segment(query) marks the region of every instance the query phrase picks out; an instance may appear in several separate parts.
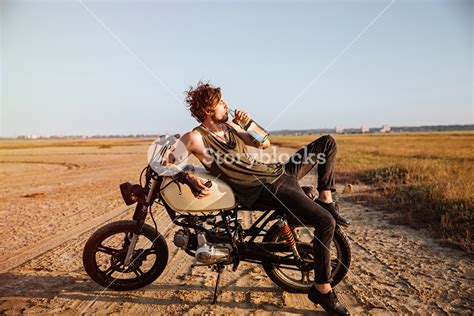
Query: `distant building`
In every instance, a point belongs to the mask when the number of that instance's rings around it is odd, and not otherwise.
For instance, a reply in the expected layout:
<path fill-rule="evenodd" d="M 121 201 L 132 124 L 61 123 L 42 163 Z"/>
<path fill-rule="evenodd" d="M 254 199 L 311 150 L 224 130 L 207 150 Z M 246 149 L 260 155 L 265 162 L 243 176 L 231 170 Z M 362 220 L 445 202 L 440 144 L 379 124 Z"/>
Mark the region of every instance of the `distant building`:
<path fill-rule="evenodd" d="M 340 134 L 344 132 L 344 128 L 340 126 L 336 126 L 335 129 L 335 133 L 336 133 Z"/>
<path fill-rule="evenodd" d="M 378 131 L 382 133 L 387 133 L 391 131 L 391 130 L 390 126 L 385 124 L 385 126 L 384 124 L 380 130 Z"/>
<path fill-rule="evenodd" d="M 16 139 L 37 139 L 40 137 L 36 135 L 20 135 L 16 137 L 18 138 Z"/>
<path fill-rule="evenodd" d="M 360 129 L 360 132 L 363 133 L 369 133 L 370 131 L 369 127 L 366 125 L 362 125 Z"/>

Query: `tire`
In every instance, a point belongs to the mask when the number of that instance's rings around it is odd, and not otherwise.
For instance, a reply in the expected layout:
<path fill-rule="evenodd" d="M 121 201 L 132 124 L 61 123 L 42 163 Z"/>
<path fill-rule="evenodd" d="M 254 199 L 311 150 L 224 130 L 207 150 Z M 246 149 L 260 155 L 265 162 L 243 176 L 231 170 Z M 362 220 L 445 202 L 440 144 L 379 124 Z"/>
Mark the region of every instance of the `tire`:
<path fill-rule="evenodd" d="M 83 253 L 83 261 L 84 269 L 93 281 L 106 288 L 114 290 L 132 290 L 144 287 L 157 279 L 165 269 L 168 259 L 168 248 L 165 240 L 161 234 L 155 231 L 153 227 L 145 224 L 139 236 L 129 267 L 125 268 L 123 262 L 128 249 L 129 237 L 136 226 L 136 221 L 125 220 L 108 224 L 102 227 L 93 234 L 88 240 L 85 245 Z M 148 259 L 150 255 L 155 259 L 152 261 Z M 102 268 L 108 264 L 110 267 Z"/>
<path fill-rule="evenodd" d="M 333 241 L 331 247 L 331 276 L 333 280 L 330 285 L 334 287 L 343 280 L 349 270 L 351 259 L 351 249 L 347 238 L 342 230 L 337 226 L 335 230 Z M 303 280 L 298 281 L 286 275 L 280 268 L 276 267 L 270 263 L 266 263 L 262 265 L 266 273 L 273 282 L 285 291 L 293 293 L 308 293 L 312 284 L 314 283 L 314 271 L 305 271 L 309 274 L 305 283 Z M 297 242 L 297 247 L 302 257 L 308 261 L 314 260 L 314 252 L 310 243 L 308 239 L 306 242 Z M 279 228 L 274 224 L 264 237 L 262 242 L 284 242 Z M 292 230 L 300 228 L 305 229 L 302 224 L 289 223 Z M 294 273 L 303 275 L 303 272 L 300 270 Z M 314 227 L 307 225 L 305 226 L 314 231 Z M 292 253 L 289 249 L 288 253 Z"/>

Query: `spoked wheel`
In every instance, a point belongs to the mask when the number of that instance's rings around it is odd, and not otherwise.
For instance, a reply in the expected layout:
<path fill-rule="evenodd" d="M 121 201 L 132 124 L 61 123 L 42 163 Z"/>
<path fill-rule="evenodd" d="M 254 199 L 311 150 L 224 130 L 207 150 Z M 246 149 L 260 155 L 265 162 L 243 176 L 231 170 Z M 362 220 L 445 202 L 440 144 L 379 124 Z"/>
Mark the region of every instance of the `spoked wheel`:
<path fill-rule="evenodd" d="M 104 287 L 115 290 L 131 290 L 140 288 L 151 283 L 158 278 L 163 271 L 167 263 L 168 257 L 168 250 L 166 242 L 162 235 L 158 233 L 150 225 L 145 225 L 138 237 L 137 242 L 132 252 L 131 259 L 128 265 L 125 265 L 125 260 L 136 223 L 135 221 L 118 221 L 104 226 L 94 233 L 86 243 L 83 253 L 83 261 L 84 267 L 89 276 L 96 282 Z"/>
<path fill-rule="evenodd" d="M 286 291 L 296 293 L 307 293 L 315 279 L 314 262 L 318 260 L 315 256 L 312 245 L 312 241 L 314 237 L 314 233 L 315 228 L 309 225 L 305 226 L 301 224 L 293 224 L 289 223 L 297 242 L 297 249 L 303 261 L 299 266 L 289 265 L 281 265 L 277 266 L 270 263 L 263 264 L 264 270 L 274 283 Z M 333 281 L 330 285 L 335 286 L 344 278 L 348 271 L 351 259 L 351 253 L 349 244 L 347 238 L 339 227 L 336 227 L 333 240 L 331 244 L 331 274 Z M 265 242 L 285 242 L 279 228 L 275 225 L 269 229 L 263 240 Z M 289 258 L 294 258 L 292 251 L 286 252 L 272 253 L 276 255 Z"/>

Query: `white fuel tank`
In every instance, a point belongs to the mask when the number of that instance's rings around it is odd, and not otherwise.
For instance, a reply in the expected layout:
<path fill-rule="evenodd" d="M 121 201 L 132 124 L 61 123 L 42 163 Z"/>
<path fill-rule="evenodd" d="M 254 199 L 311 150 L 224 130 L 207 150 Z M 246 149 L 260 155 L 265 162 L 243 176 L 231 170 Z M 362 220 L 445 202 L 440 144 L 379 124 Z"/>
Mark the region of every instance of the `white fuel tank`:
<path fill-rule="evenodd" d="M 165 201 L 171 208 L 177 212 L 209 212 L 232 209 L 236 206 L 236 202 L 235 197 L 231 188 L 228 184 L 210 174 L 206 169 L 195 167 L 193 174 L 196 176 L 207 180 L 208 179 L 212 181 L 212 185 L 210 188 L 210 195 L 207 196 L 200 199 L 195 198 L 189 187 L 185 184 L 180 183 L 178 188 L 178 184 L 174 183 L 170 177 L 166 177 L 161 184 L 162 190 L 166 185 L 166 188 L 160 193 Z"/>

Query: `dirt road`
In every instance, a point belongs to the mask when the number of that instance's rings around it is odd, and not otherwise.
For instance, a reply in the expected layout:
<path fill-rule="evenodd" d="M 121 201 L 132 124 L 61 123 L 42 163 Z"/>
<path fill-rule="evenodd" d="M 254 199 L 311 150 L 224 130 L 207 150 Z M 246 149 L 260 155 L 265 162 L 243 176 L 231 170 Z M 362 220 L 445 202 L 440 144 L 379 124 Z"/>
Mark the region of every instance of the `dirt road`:
<path fill-rule="evenodd" d="M 320 307 L 316 307 L 303 295 L 285 293 L 274 285 L 259 266 L 242 263 L 236 273 L 226 269 L 222 276 L 218 305 L 210 305 L 216 273 L 204 267 L 189 268 L 194 259 L 176 249 L 172 243 L 174 228 L 165 212 L 158 211 L 157 221 L 160 232 L 167 237 L 170 253 L 167 269 L 154 283 L 140 290 L 127 292 L 105 291 L 89 279 L 82 268 L 81 255 L 84 243 L 94 230 L 105 223 L 131 217 L 131 212 L 121 201 L 118 184 L 124 181 L 136 181 L 145 161 L 146 146 L 108 148 L 86 147 L 59 147 L 1 150 L 0 155 L 0 214 L 2 218 L 0 237 L 0 313 L 10 314 L 27 313 L 115 313 L 266 314 L 304 314 L 323 313 Z M 372 210 L 365 205 L 350 203 L 351 197 L 368 188 L 356 186 L 351 194 L 342 194 L 342 187 L 338 187 L 342 213 L 351 219 L 353 224 L 346 232 L 350 238 L 352 249 L 352 270 L 338 288 L 343 300 L 354 314 L 425 314 L 471 313 L 474 301 L 473 260 L 461 251 L 442 247 L 423 232 L 392 224 L 388 214 Z M 310 174 L 302 182 L 314 184 L 316 174 Z M 251 221 L 250 215 L 246 213 L 244 221 Z"/>

